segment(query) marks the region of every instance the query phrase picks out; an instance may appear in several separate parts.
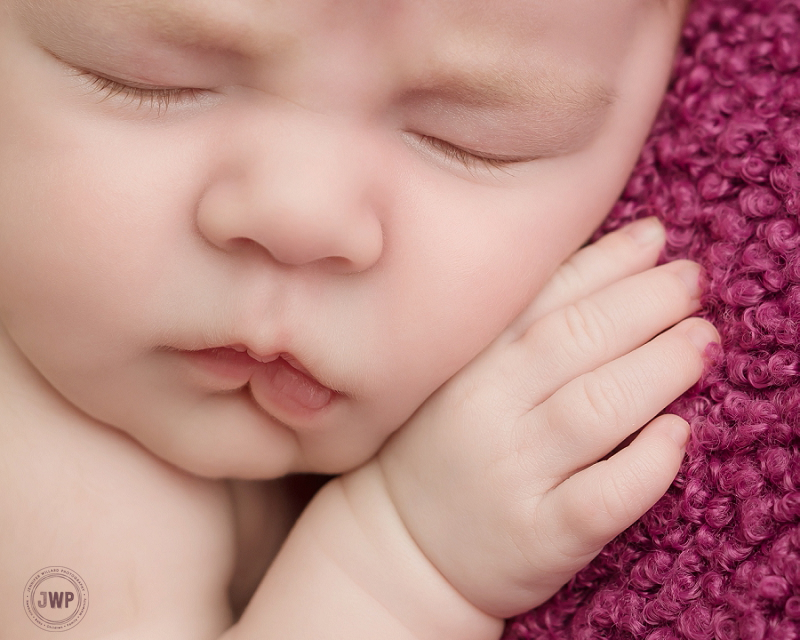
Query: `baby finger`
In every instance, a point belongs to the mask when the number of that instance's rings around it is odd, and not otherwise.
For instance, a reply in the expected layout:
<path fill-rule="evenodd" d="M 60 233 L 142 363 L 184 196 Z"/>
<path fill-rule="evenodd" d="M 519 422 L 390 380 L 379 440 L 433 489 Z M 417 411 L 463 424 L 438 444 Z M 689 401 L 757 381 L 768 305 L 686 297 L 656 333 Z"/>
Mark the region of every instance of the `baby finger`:
<path fill-rule="evenodd" d="M 534 451 L 536 455 L 527 456 L 538 468 L 538 475 L 550 478 L 563 478 L 601 458 L 652 418 L 667 405 L 697 381 L 703 370 L 702 352 L 708 343 L 720 339 L 712 324 L 698 318 L 692 318 L 682 322 L 637 349 L 569 382 L 528 414 L 528 419 L 522 419 L 520 433 L 524 443 L 523 449 Z"/>
<path fill-rule="evenodd" d="M 505 346 L 495 368 L 499 386 L 507 389 L 511 406 L 522 412 L 526 412 L 546 399 L 569 382 L 641 346 L 658 334 L 697 310 L 699 306 L 699 266 L 689 261 L 681 260 L 650 269 L 617 282 L 585 298 L 547 315 L 530 328 L 518 341 Z"/>
<path fill-rule="evenodd" d="M 676 415 L 662 415 L 648 424 L 632 442 L 607 460 L 600 461 L 567 479 L 547 495 L 542 505 L 554 526 L 555 535 L 550 539 L 561 541 L 559 552 L 571 558 L 591 557 L 613 538 L 636 521 L 666 492 L 677 473 L 684 455 L 684 447 L 689 435 L 689 425 Z"/>
<path fill-rule="evenodd" d="M 662 225 L 655 217 L 635 221 L 619 230 L 604 236 L 594 243 L 590 244 L 577 252 L 561 265 L 529 306 L 512 324 L 503 336 L 504 340 L 515 340 L 538 319 L 555 310 L 563 307 L 589 295 L 615 282 L 654 266 L 665 239 L 665 233 Z"/>

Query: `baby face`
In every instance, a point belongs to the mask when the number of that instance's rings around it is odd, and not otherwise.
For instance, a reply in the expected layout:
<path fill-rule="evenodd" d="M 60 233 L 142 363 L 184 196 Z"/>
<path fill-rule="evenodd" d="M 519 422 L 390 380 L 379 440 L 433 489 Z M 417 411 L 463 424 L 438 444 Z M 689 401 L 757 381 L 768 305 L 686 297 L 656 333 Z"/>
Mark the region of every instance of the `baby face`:
<path fill-rule="evenodd" d="M 584 242 L 617 199 L 661 100 L 679 27 L 680 7 L 654 0 L 346 0 L 0 0 L 0 320 L 5 368 L 34 366 L 40 391 L 58 394 L 90 417 L 126 432 L 155 454 L 189 471 L 207 476 L 274 477 L 293 471 L 341 472 L 368 459 L 432 392 L 477 354 L 519 313 L 560 263 Z"/>

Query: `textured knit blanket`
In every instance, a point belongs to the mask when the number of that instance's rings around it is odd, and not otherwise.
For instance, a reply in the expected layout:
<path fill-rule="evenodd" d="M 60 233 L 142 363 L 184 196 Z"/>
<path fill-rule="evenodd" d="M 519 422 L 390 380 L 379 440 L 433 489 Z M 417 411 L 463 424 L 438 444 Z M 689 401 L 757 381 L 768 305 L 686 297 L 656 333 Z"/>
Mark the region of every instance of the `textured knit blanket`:
<path fill-rule="evenodd" d="M 716 324 L 723 343 L 703 380 L 669 408 L 689 420 L 693 432 L 684 464 L 670 491 L 649 513 L 605 548 L 595 561 L 543 606 L 508 623 L 504 639 L 564 638 L 749 640 L 800 638 L 800 222 L 800 0 L 695 0 L 689 13 L 668 94 L 654 128 L 624 194 L 603 227 L 606 232 L 639 217 L 657 215 L 667 224 L 668 242 L 663 259 L 690 258 L 704 265 L 706 278 L 702 315 Z"/>

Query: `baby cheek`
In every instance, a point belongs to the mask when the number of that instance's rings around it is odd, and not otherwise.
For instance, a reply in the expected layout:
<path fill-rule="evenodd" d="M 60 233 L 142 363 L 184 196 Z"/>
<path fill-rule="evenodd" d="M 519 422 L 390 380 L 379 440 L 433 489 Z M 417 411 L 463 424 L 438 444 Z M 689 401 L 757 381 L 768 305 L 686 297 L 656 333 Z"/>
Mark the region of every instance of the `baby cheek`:
<path fill-rule="evenodd" d="M 468 362 L 497 336 L 524 307 L 558 263 L 566 248 L 555 247 L 553 242 L 537 248 L 536 238 L 544 235 L 542 222 L 529 215 L 530 207 L 498 196 L 497 192 L 477 200 L 452 190 L 445 197 L 416 203 L 416 209 L 428 212 L 418 218 L 416 225 L 396 230 L 388 267 L 393 274 L 386 286 L 384 328 L 393 356 L 394 379 L 403 381 L 403 386 L 410 391 L 405 401 L 423 399 Z M 516 212 L 510 209 L 510 204 L 518 205 Z"/>
<path fill-rule="evenodd" d="M 3 164 L 4 174 L 0 186 L 0 203 L 16 202 L 0 214 L 0 294 L 5 302 L 13 304 L 20 332 L 32 333 L 35 345 L 51 339 L 53 344 L 43 345 L 49 359 L 79 354 L 81 364 L 90 369 L 89 354 L 119 354 L 146 330 L 148 313 L 152 316 L 159 284 L 164 278 L 165 258 L 176 254 L 177 225 L 181 209 L 175 205 L 175 188 L 170 195 L 159 193 L 159 184 L 182 184 L 174 168 L 160 167 L 159 154 L 146 153 L 141 134 L 136 142 L 119 135 L 111 143 L 98 140 L 99 130 L 80 121 L 62 122 L 55 118 L 41 118 L 32 132 L 27 133 L 27 147 Z M 57 330 L 45 326 L 49 321 Z"/>

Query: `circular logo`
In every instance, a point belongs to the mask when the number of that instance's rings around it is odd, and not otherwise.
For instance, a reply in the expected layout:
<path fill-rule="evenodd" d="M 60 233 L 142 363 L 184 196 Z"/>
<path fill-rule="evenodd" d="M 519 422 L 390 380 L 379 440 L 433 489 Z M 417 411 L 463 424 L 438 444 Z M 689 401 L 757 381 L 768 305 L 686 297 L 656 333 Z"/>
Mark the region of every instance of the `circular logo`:
<path fill-rule="evenodd" d="M 54 632 L 66 631 L 76 626 L 83 618 L 88 610 L 89 600 L 88 588 L 82 578 L 69 568 L 58 566 L 50 566 L 35 573 L 25 586 L 23 597 L 24 609 L 30 620 L 41 629 Z"/>

